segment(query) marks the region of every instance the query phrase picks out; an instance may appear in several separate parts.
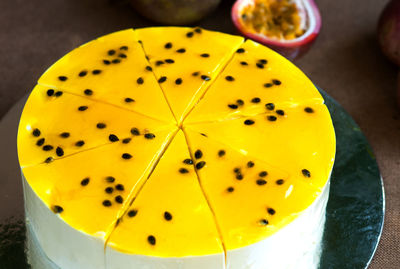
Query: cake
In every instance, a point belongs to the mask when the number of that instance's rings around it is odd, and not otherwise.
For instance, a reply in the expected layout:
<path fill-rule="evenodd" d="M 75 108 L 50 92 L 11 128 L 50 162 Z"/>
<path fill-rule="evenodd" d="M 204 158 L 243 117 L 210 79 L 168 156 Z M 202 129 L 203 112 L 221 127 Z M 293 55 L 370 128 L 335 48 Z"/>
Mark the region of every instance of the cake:
<path fill-rule="evenodd" d="M 18 131 L 18 153 L 22 174 L 26 216 L 31 238 L 52 268 L 73 269 L 162 269 L 216 269 L 317 268 L 321 249 L 320 244 L 324 228 L 326 206 L 329 195 L 329 181 L 335 154 L 335 135 L 330 115 L 319 92 L 308 78 L 289 61 L 266 47 L 241 37 L 196 28 L 178 27 L 154 27 L 135 30 L 129 29 L 107 35 L 76 48 L 54 64 L 40 77 L 23 110 Z M 30 259 L 42 259 L 36 253 Z"/>

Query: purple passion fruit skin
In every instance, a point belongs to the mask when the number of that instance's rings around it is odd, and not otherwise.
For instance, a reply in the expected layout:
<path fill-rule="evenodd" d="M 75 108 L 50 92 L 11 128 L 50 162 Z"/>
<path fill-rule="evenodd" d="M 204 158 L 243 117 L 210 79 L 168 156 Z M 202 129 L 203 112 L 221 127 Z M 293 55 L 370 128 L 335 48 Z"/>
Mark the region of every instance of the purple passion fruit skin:
<path fill-rule="evenodd" d="M 139 13 L 145 17 L 155 22 L 167 25 L 179 25 L 190 24 L 198 21 L 216 9 L 221 0 L 131 0 L 131 4 L 137 11 Z"/>
<path fill-rule="evenodd" d="M 382 51 L 385 55 L 390 60 L 397 65 L 400 66 L 400 0 L 391 0 L 385 8 L 382 13 L 379 20 L 378 27 L 378 40 Z"/>

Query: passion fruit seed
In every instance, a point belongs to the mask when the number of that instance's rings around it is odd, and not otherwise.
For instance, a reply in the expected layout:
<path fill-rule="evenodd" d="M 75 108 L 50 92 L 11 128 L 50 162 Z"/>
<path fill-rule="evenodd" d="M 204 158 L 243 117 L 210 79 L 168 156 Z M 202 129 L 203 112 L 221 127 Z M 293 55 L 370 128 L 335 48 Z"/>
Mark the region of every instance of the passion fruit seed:
<path fill-rule="evenodd" d="M 304 110 L 305 112 L 310 113 L 314 113 L 314 110 L 310 107 L 306 107 Z"/>
<path fill-rule="evenodd" d="M 201 150 L 197 150 L 194 155 L 196 159 L 198 159 L 202 158 L 203 154 Z"/>
<path fill-rule="evenodd" d="M 164 64 L 164 61 L 159 60 L 155 62 L 156 66 L 159 66 Z"/>
<path fill-rule="evenodd" d="M 49 145 L 45 145 L 45 147 L 44 145 L 42 149 L 45 151 L 49 151 L 53 149 L 53 146 Z"/>
<path fill-rule="evenodd" d="M 56 91 L 54 95 L 57 97 L 59 97 L 63 95 L 63 92 L 61 91 L 57 91 L 57 93 Z"/>
<path fill-rule="evenodd" d="M 74 144 L 76 145 L 74 146 L 81 147 L 86 143 L 82 140 L 78 141 Z"/>
<path fill-rule="evenodd" d="M 178 53 L 185 53 L 186 51 L 186 49 L 182 48 L 175 51 Z"/>
<path fill-rule="evenodd" d="M 106 181 L 110 183 L 111 183 L 115 182 L 115 178 L 112 176 L 108 176 L 107 178 L 106 176 Z"/>
<path fill-rule="evenodd" d="M 122 156 L 122 158 L 128 160 L 132 158 L 132 155 L 128 153 L 123 153 Z"/>
<path fill-rule="evenodd" d="M 88 109 L 88 106 L 81 106 L 79 107 L 78 108 L 79 111 L 84 111 Z"/>
<path fill-rule="evenodd" d="M 144 79 L 141 77 L 140 76 L 137 80 L 137 84 L 141 85 L 142 84 L 144 83 Z"/>
<path fill-rule="evenodd" d="M 202 29 L 197 27 L 197 28 L 194 29 L 195 32 L 199 34 L 203 33 L 202 32 Z"/>
<path fill-rule="evenodd" d="M 129 98 L 125 98 L 124 100 L 126 103 L 130 103 L 135 102 L 135 100 L 131 98 L 127 97 Z"/>
<path fill-rule="evenodd" d="M 56 150 L 56 152 L 57 156 L 62 157 L 64 154 L 64 152 L 62 148 L 61 147 L 57 147 Z"/>
<path fill-rule="evenodd" d="M 112 60 L 113 65 L 114 64 L 117 64 L 121 62 L 120 59 L 116 59 Z"/>
<path fill-rule="evenodd" d="M 96 127 L 99 129 L 103 129 L 106 128 L 106 124 L 104 123 L 97 123 Z"/>
<path fill-rule="evenodd" d="M 258 179 L 256 182 L 257 185 L 261 186 L 267 184 L 267 181 L 263 179 Z"/>
<path fill-rule="evenodd" d="M 226 189 L 228 193 L 230 193 L 234 192 L 234 187 L 231 186 Z"/>
<path fill-rule="evenodd" d="M 147 239 L 150 245 L 156 245 L 156 239 L 153 235 L 149 235 Z"/>
<path fill-rule="evenodd" d="M 304 177 L 310 178 L 311 176 L 311 175 L 310 171 L 306 169 L 302 169 L 302 173 Z"/>
<path fill-rule="evenodd" d="M 237 109 L 238 107 L 238 105 L 234 104 L 228 104 L 228 107 L 232 109 Z"/>
<path fill-rule="evenodd" d="M 108 194 L 112 194 L 114 190 L 114 188 L 112 187 L 107 187 L 105 190 L 106 193 Z"/>
<path fill-rule="evenodd" d="M 52 208 L 53 212 L 57 214 L 59 214 L 63 212 L 64 211 L 63 207 L 62 207 L 58 205 L 54 205 Z"/>
<path fill-rule="evenodd" d="M 267 88 L 269 88 L 273 86 L 273 84 L 271 83 L 265 83 L 263 86 Z"/>
<path fill-rule="evenodd" d="M 199 170 L 202 169 L 206 164 L 206 162 L 204 161 L 199 161 L 201 162 L 197 163 L 195 167 L 197 167 L 195 168 Z"/>
<path fill-rule="evenodd" d="M 284 184 L 284 180 L 282 179 L 278 179 L 277 181 L 276 179 L 276 184 L 279 185 L 280 185 Z"/>
<path fill-rule="evenodd" d="M 123 145 L 124 144 L 128 144 L 131 140 L 131 138 L 126 138 L 122 140 Z"/>
<path fill-rule="evenodd" d="M 225 150 L 219 150 L 218 152 L 218 156 L 221 157 L 225 156 L 226 153 Z"/>
<path fill-rule="evenodd" d="M 192 165 L 193 164 L 193 160 L 188 158 L 184 160 L 183 159 L 183 163 L 188 165 Z"/>
<path fill-rule="evenodd" d="M 261 171 L 259 174 L 260 177 L 266 177 L 268 175 L 267 171 Z"/>
<path fill-rule="evenodd" d="M 228 81 L 234 81 L 235 80 L 234 77 L 233 77 L 229 75 L 224 78 Z"/>
<path fill-rule="evenodd" d="M 140 133 L 139 129 L 134 127 L 135 128 L 133 128 L 130 130 L 131 134 L 135 136 L 139 136 L 140 134 Z"/>
<path fill-rule="evenodd" d="M 116 135 L 112 134 L 109 135 L 109 139 L 111 142 L 115 142 L 119 141 L 119 139 Z"/>
<path fill-rule="evenodd" d="M 182 84 L 182 80 L 183 79 L 179 78 L 175 80 L 175 84 L 178 85 Z"/>
<path fill-rule="evenodd" d="M 151 66 L 147 66 L 144 68 L 148 71 L 152 71 L 153 70 Z"/>
<path fill-rule="evenodd" d="M 273 215 L 277 212 L 272 208 L 267 208 L 267 210 L 268 214 Z"/>
<path fill-rule="evenodd" d="M 123 58 L 127 58 L 127 55 L 123 53 L 120 53 L 118 56 L 118 57 Z"/>
<path fill-rule="evenodd" d="M 110 65 L 111 63 L 109 60 L 103 59 L 103 63 L 106 65 Z"/>
<path fill-rule="evenodd" d="M 253 125 L 255 122 L 253 120 L 247 119 L 249 120 L 245 120 L 244 123 L 246 125 Z"/>
<path fill-rule="evenodd" d="M 36 137 L 39 137 L 41 135 L 41 131 L 39 129 L 35 128 L 32 132 L 32 135 Z"/>
<path fill-rule="evenodd" d="M 246 51 L 242 48 L 239 48 L 239 50 L 238 48 L 236 52 L 239 53 L 243 53 Z"/>
<path fill-rule="evenodd" d="M 52 157 L 48 157 L 47 159 L 46 157 L 45 163 L 47 163 L 47 164 L 52 162 L 53 160 L 54 162 L 54 158 Z"/>
<path fill-rule="evenodd" d="M 41 139 L 37 140 L 36 145 L 40 147 L 44 144 L 45 140 L 45 138 L 39 138 Z"/>
<path fill-rule="evenodd" d="M 107 54 L 110 56 L 113 56 L 116 52 L 116 51 L 112 49 L 110 50 L 109 50 Z"/>
<path fill-rule="evenodd" d="M 131 210 L 128 212 L 128 216 L 131 217 L 131 218 L 136 216 L 138 212 L 138 210 L 133 210 L 135 209 Z"/>
<path fill-rule="evenodd" d="M 122 184 L 118 184 L 115 186 L 116 190 L 120 191 L 124 191 L 124 186 Z"/>
<path fill-rule="evenodd" d="M 210 57 L 211 56 L 207 53 L 204 53 L 200 55 L 201 57 L 206 58 Z"/>
<path fill-rule="evenodd" d="M 261 99 L 257 97 L 254 98 L 250 101 L 253 103 L 260 103 L 261 101 Z"/>
<path fill-rule="evenodd" d="M 105 200 L 102 202 L 103 206 L 108 207 L 110 207 L 112 204 L 110 200 Z"/>
<path fill-rule="evenodd" d="M 201 75 L 201 79 L 205 80 L 203 81 L 208 81 L 212 79 L 208 76 L 206 75 Z"/>
<path fill-rule="evenodd" d="M 236 100 L 236 102 L 239 106 L 243 106 L 244 105 L 244 101 L 240 99 Z"/>
<path fill-rule="evenodd" d="M 48 89 L 47 92 L 46 92 L 49 97 L 53 96 L 55 92 L 53 89 Z"/>
<path fill-rule="evenodd" d="M 193 71 L 192 76 L 197 76 L 201 73 L 197 71 L 195 72 L 194 73 Z"/>
<path fill-rule="evenodd" d="M 235 167 L 237 168 L 234 168 L 233 172 L 236 173 L 241 173 L 241 169 L 239 167 Z"/>
<path fill-rule="evenodd" d="M 128 46 L 124 45 L 125 46 L 121 46 L 120 49 L 121 50 L 126 50 L 124 51 L 128 50 Z"/>
<path fill-rule="evenodd" d="M 239 63 L 243 66 L 247 66 L 249 64 L 247 62 L 243 61 L 242 61 Z"/>
<path fill-rule="evenodd" d="M 264 65 L 262 63 L 258 62 L 257 61 L 256 65 L 258 68 L 263 69 L 264 67 Z"/>
<path fill-rule="evenodd" d="M 84 92 L 85 95 L 89 96 L 93 95 L 93 91 L 89 89 L 85 89 Z"/>
<path fill-rule="evenodd" d="M 102 71 L 103 70 L 95 69 L 97 70 L 93 70 L 92 73 L 93 75 L 97 75 L 101 73 Z"/>
<path fill-rule="evenodd" d="M 265 226 L 269 224 L 268 220 L 266 219 L 261 219 L 260 222 L 261 225 Z"/>
<path fill-rule="evenodd" d="M 286 113 L 282 110 L 276 110 L 276 113 L 281 116 L 284 116 L 285 114 Z"/>
<path fill-rule="evenodd" d="M 166 81 L 167 79 L 167 77 L 163 76 L 159 78 L 158 81 L 160 83 L 162 83 Z"/>
<path fill-rule="evenodd" d="M 165 211 L 164 214 L 164 219 L 168 221 L 171 221 L 172 219 L 173 218 L 171 213 L 167 211 Z"/>
<path fill-rule="evenodd" d="M 83 181 L 82 179 L 80 184 L 83 186 L 87 186 L 89 184 L 90 180 L 90 178 L 86 177 L 88 178 L 84 178 Z"/>
<path fill-rule="evenodd" d="M 182 175 L 183 174 L 190 173 L 188 172 L 190 171 L 185 168 L 180 168 L 179 171 Z"/>
<path fill-rule="evenodd" d="M 265 65 L 265 63 L 266 65 L 268 61 L 265 59 L 260 59 L 258 62 Z"/>
<path fill-rule="evenodd" d="M 273 84 L 278 86 L 282 84 L 280 80 L 274 79 L 272 80 Z"/>
<path fill-rule="evenodd" d="M 154 139 L 155 137 L 156 136 L 152 133 L 147 133 L 143 136 L 147 139 Z"/>
<path fill-rule="evenodd" d="M 59 80 L 64 82 L 65 81 L 69 79 L 65 76 L 59 76 L 58 78 Z"/>
<path fill-rule="evenodd" d="M 70 137 L 70 133 L 68 132 L 64 132 L 60 134 L 60 137 L 63 138 L 69 138 Z"/>
<path fill-rule="evenodd" d="M 269 103 L 265 104 L 266 109 L 271 110 L 271 111 L 275 109 L 275 105 L 272 103 Z"/>
<path fill-rule="evenodd" d="M 271 115 L 267 116 L 267 118 L 268 120 L 273 122 L 277 120 L 277 117 L 272 115 Z"/>
<path fill-rule="evenodd" d="M 83 77 L 87 75 L 87 71 L 81 71 L 78 75 L 79 77 Z"/>
<path fill-rule="evenodd" d="M 238 180 L 242 180 L 243 179 L 243 175 L 241 173 L 237 173 L 239 174 L 236 174 L 236 179 Z"/>
<path fill-rule="evenodd" d="M 115 201 L 120 204 L 124 203 L 123 202 L 123 197 L 119 195 L 115 197 Z"/>
<path fill-rule="evenodd" d="M 176 62 L 172 59 L 166 59 L 165 62 L 169 64 L 172 64 Z"/>
<path fill-rule="evenodd" d="M 186 35 L 186 37 L 190 38 L 193 37 L 194 33 L 192 32 L 188 32 Z"/>
<path fill-rule="evenodd" d="M 247 164 L 247 167 L 250 168 L 254 167 L 255 163 L 253 161 L 249 161 Z"/>

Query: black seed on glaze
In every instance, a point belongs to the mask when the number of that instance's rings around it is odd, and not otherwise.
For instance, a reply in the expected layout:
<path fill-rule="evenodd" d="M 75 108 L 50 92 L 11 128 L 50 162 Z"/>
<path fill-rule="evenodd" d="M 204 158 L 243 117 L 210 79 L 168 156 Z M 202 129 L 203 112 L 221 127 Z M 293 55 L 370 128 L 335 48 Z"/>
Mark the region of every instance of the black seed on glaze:
<path fill-rule="evenodd" d="M 156 238 L 154 236 L 150 235 L 150 237 L 149 235 L 147 239 L 149 243 L 149 244 L 154 245 L 156 244 Z"/>
<path fill-rule="evenodd" d="M 123 100 L 127 103 L 131 103 L 136 101 L 135 100 L 131 98 L 128 97 Z"/>
<path fill-rule="evenodd" d="M 42 149 L 45 151 L 49 151 L 53 149 L 53 146 L 49 145 L 45 145 L 45 147 L 44 145 Z"/>
<path fill-rule="evenodd" d="M 228 107 L 232 109 L 237 109 L 238 107 L 238 105 L 234 104 L 228 104 Z"/>
<path fill-rule="evenodd" d="M 200 55 L 201 57 L 206 58 L 210 57 L 211 56 L 207 53 L 204 53 Z"/>
<path fill-rule="evenodd" d="M 194 31 L 199 34 L 203 33 L 202 32 L 202 29 L 200 28 L 195 28 Z"/>
<path fill-rule="evenodd" d="M 140 76 L 137 80 L 137 84 L 141 85 L 142 84 L 144 83 L 144 79 L 141 77 Z"/>
<path fill-rule="evenodd" d="M 247 164 L 247 167 L 250 168 L 254 167 L 255 163 L 253 161 L 249 161 Z"/>
<path fill-rule="evenodd" d="M 260 177 L 266 177 L 268 175 L 267 171 L 261 171 L 259 174 Z"/>
<path fill-rule="evenodd" d="M 92 71 L 93 76 L 94 75 L 97 75 L 101 73 L 102 71 L 98 69 L 96 69 Z"/>
<path fill-rule="evenodd" d="M 89 89 L 85 89 L 84 92 L 85 95 L 89 96 L 93 95 L 93 91 Z"/>
<path fill-rule="evenodd" d="M 112 60 L 113 65 L 114 64 L 117 64 L 121 62 L 121 60 L 119 59 L 116 59 Z"/>
<path fill-rule="evenodd" d="M 268 225 L 269 224 L 268 220 L 264 219 L 262 219 L 261 221 L 260 219 L 260 224 L 263 225 Z"/>
<path fill-rule="evenodd" d="M 45 138 L 39 138 L 41 139 L 37 140 L 36 145 L 40 147 L 41 146 L 44 144 L 45 140 Z"/>
<path fill-rule="evenodd" d="M 285 114 L 286 113 L 282 110 L 276 110 L 276 113 L 281 116 L 284 116 Z"/>
<path fill-rule="evenodd" d="M 147 133 L 143 136 L 147 139 L 154 139 L 156 136 L 152 133 Z"/>
<path fill-rule="evenodd" d="M 58 78 L 59 80 L 64 82 L 65 81 L 68 79 L 66 76 L 59 76 Z"/>
<path fill-rule="evenodd" d="M 134 127 L 135 128 L 131 128 L 130 133 L 131 131 L 131 134 L 135 136 L 139 136 L 140 134 L 140 133 L 139 129 Z"/>
<path fill-rule="evenodd" d="M 206 81 L 212 80 L 211 79 L 209 76 L 205 75 L 201 75 L 201 78 Z"/>
<path fill-rule="evenodd" d="M 124 203 L 123 202 L 123 197 L 119 195 L 115 197 L 115 201 L 120 204 Z"/>
<path fill-rule="evenodd" d="M 202 136 L 207 137 L 209 137 L 204 133 L 200 133 Z"/>
<path fill-rule="evenodd" d="M 59 97 L 63 95 L 63 92 L 61 91 L 57 91 L 55 94 L 56 97 Z"/>
<path fill-rule="evenodd" d="M 131 140 L 131 138 L 126 138 L 122 140 L 123 145 L 124 144 L 128 144 Z"/>
<path fill-rule="evenodd" d="M 310 178 L 311 176 L 311 175 L 310 171 L 306 169 L 302 169 L 302 173 L 304 177 Z"/>
<path fill-rule="evenodd" d="M 152 71 L 153 70 L 151 66 L 147 66 L 144 68 L 148 71 Z"/>
<path fill-rule="evenodd" d="M 237 168 L 234 168 L 233 172 L 236 173 L 241 173 L 241 169 L 239 167 L 235 167 Z"/>
<path fill-rule="evenodd" d="M 172 59 L 166 59 L 165 62 L 169 64 L 172 64 L 176 62 Z"/>
<path fill-rule="evenodd" d="M 263 67 L 265 66 L 261 63 L 260 62 L 256 63 L 256 66 L 261 69 L 265 68 Z"/>
<path fill-rule="evenodd" d="M 249 120 L 245 120 L 244 123 L 246 125 L 253 125 L 255 122 L 253 120 L 247 119 Z"/>
<path fill-rule="evenodd" d="M 84 178 L 83 181 L 82 179 L 80 184 L 83 186 L 87 186 L 89 184 L 90 180 L 90 178 Z"/>
<path fill-rule="evenodd" d="M 48 157 L 47 159 L 46 157 L 45 163 L 47 163 L 47 164 L 52 162 L 54 159 L 52 157 Z"/>
<path fill-rule="evenodd" d="M 120 53 L 118 56 L 118 57 L 123 58 L 127 58 L 127 55 L 123 53 Z"/>
<path fill-rule="evenodd" d="M 119 141 L 119 139 L 116 135 L 112 134 L 109 135 L 109 139 L 111 142 L 115 142 Z"/>
<path fill-rule="evenodd" d="M 131 210 L 128 212 L 128 216 L 131 217 L 131 218 L 136 216 L 138 212 L 137 210 Z"/>
<path fill-rule="evenodd" d="M 105 65 L 109 65 L 112 63 L 108 60 L 104 59 L 103 62 Z"/>
<path fill-rule="evenodd" d="M 128 46 L 122 46 L 121 45 L 120 50 L 126 50 L 124 51 L 128 50 Z"/>
<path fill-rule="evenodd" d="M 87 71 L 82 71 L 79 73 L 79 77 L 83 77 L 87 75 Z"/>
<path fill-rule="evenodd" d="M 267 208 L 267 212 L 271 215 L 273 215 L 277 212 L 272 208 Z"/>
<path fill-rule="evenodd" d="M 257 185 L 261 186 L 267 184 L 267 181 L 263 179 L 258 179 L 256 182 Z"/>
<path fill-rule="evenodd" d="M 105 200 L 102 202 L 103 206 L 108 207 L 110 207 L 112 204 L 110 200 Z"/>
<path fill-rule="evenodd" d="M 169 42 L 165 44 L 164 47 L 164 48 L 168 49 L 172 48 L 172 44 L 173 43 Z"/>
<path fill-rule="evenodd" d="M 273 84 L 278 86 L 281 85 L 281 81 L 276 79 L 274 79 L 272 80 Z"/>
<path fill-rule="evenodd" d="M 113 193 L 114 190 L 113 187 L 107 187 L 105 190 L 105 192 L 109 194 Z"/>
<path fill-rule="evenodd" d="M 110 50 L 109 50 L 107 54 L 110 56 L 113 56 L 116 52 L 116 51 L 112 49 Z"/>
<path fill-rule="evenodd" d="M 106 124 L 102 123 L 99 123 L 95 126 L 99 129 L 103 129 L 106 128 Z"/>
<path fill-rule="evenodd" d="M 84 111 L 88 109 L 88 106 L 81 106 L 79 107 L 78 108 L 79 111 Z"/>
<path fill-rule="evenodd" d="M 263 86 L 267 88 L 269 88 L 273 86 L 273 84 L 271 83 L 265 83 Z"/>
<path fill-rule="evenodd" d="M 198 159 L 202 158 L 203 154 L 201 150 L 197 150 L 194 155 L 196 159 Z"/>
<path fill-rule="evenodd" d="M 47 92 L 47 94 L 49 97 L 53 96 L 55 91 L 53 90 L 55 89 L 48 89 Z"/>
<path fill-rule="evenodd" d="M 159 78 L 158 81 L 160 83 L 162 83 L 166 81 L 167 79 L 167 77 L 163 76 Z"/>
<path fill-rule="evenodd" d="M 306 107 L 304 110 L 305 112 L 310 113 L 314 113 L 314 110 L 310 107 Z"/>
<path fill-rule="evenodd" d="M 182 84 L 182 80 L 183 79 L 179 78 L 175 80 L 175 84 L 178 85 Z"/>
<path fill-rule="evenodd" d="M 196 169 L 198 169 L 198 170 L 203 168 L 206 164 L 206 162 L 202 161 L 200 161 L 200 162 L 196 164 Z"/>
<path fill-rule="evenodd" d="M 198 72 L 194 72 L 193 71 L 192 76 L 197 76 L 201 73 L 197 71 Z"/>
<path fill-rule="evenodd" d="M 268 116 L 267 115 L 267 119 L 270 121 L 272 121 L 272 122 L 277 120 L 277 117 L 272 115 Z"/>
<path fill-rule="evenodd" d="M 115 186 L 116 190 L 120 191 L 124 191 L 124 186 L 122 184 L 118 184 Z"/>
<path fill-rule="evenodd" d="M 193 164 L 193 160 L 192 160 L 188 158 L 184 160 L 183 163 L 185 164 L 192 165 Z"/>
<path fill-rule="evenodd" d="M 244 101 L 242 99 L 238 99 L 237 101 L 236 99 L 236 103 L 240 106 L 243 106 L 244 105 Z"/>
<path fill-rule="evenodd" d="M 266 109 L 270 110 L 274 110 L 275 109 L 275 105 L 272 103 L 269 103 L 265 104 Z"/>
<path fill-rule="evenodd" d="M 257 97 L 254 98 L 250 101 L 253 103 L 257 103 L 261 102 L 261 99 Z"/>
<path fill-rule="evenodd" d="M 243 61 L 242 61 L 239 63 L 243 66 L 247 66 L 249 64 L 247 62 Z"/>
<path fill-rule="evenodd" d="M 239 53 L 243 53 L 246 51 L 242 48 L 239 48 L 239 50 L 238 48 L 236 52 Z"/>
<path fill-rule="evenodd" d="M 225 190 L 227 190 L 227 192 L 232 193 L 234 191 L 234 187 L 229 187 Z"/>
<path fill-rule="evenodd" d="M 224 78 L 228 81 L 234 81 L 235 80 L 234 77 L 233 77 L 229 75 Z"/>
<path fill-rule="evenodd" d="M 165 63 L 163 61 L 159 60 L 155 62 L 155 65 L 158 66 L 162 65 Z"/>
<path fill-rule="evenodd" d="M 178 53 L 185 53 L 186 51 L 186 49 L 182 48 L 175 51 Z"/>
<path fill-rule="evenodd" d="M 58 205 L 54 205 L 52 208 L 53 212 L 57 214 L 62 213 L 64 211 L 62 207 Z"/>
<path fill-rule="evenodd" d="M 243 179 L 243 175 L 241 173 L 237 173 L 239 174 L 236 174 L 236 179 L 238 180 L 242 180 Z"/>
<path fill-rule="evenodd" d="M 165 211 L 164 214 L 164 219 L 168 221 L 171 221 L 172 219 L 173 218 L 171 213 L 167 211 Z"/>
<path fill-rule="evenodd" d="M 128 153 L 123 153 L 122 156 L 123 159 L 127 159 L 127 160 L 132 158 L 132 155 Z"/>
<path fill-rule="evenodd" d="M 266 65 L 268 61 L 265 59 L 260 59 L 258 62 L 265 65 L 265 63 Z"/>
<path fill-rule="evenodd" d="M 190 173 L 188 172 L 190 171 L 185 168 L 180 168 L 179 171 L 182 175 L 183 174 Z"/>
<path fill-rule="evenodd" d="M 279 185 L 280 185 L 284 184 L 284 180 L 282 179 L 278 179 L 277 181 L 276 179 L 276 184 Z"/>
<path fill-rule="evenodd" d="M 62 157 L 64 154 L 64 152 L 62 148 L 61 147 L 57 147 L 56 150 L 56 152 L 57 156 Z"/>
<path fill-rule="evenodd" d="M 218 156 L 221 157 L 222 157 L 226 154 L 225 150 L 219 150 L 218 152 Z"/>
<path fill-rule="evenodd" d="M 35 128 L 32 132 L 32 135 L 36 137 L 39 137 L 41 135 L 41 131 L 39 129 Z"/>
<path fill-rule="evenodd" d="M 115 182 L 115 178 L 112 176 L 108 176 L 107 178 L 106 176 L 106 181 L 110 183 L 111 183 Z"/>
<path fill-rule="evenodd" d="M 74 144 L 76 145 L 74 146 L 81 147 L 86 143 L 82 140 L 78 141 Z"/>
<path fill-rule="evenodd" d="M 186 37 L 190 38 L 193 37 L 194 33 L 192 32 L 188 32 L 186 35 Z"/>

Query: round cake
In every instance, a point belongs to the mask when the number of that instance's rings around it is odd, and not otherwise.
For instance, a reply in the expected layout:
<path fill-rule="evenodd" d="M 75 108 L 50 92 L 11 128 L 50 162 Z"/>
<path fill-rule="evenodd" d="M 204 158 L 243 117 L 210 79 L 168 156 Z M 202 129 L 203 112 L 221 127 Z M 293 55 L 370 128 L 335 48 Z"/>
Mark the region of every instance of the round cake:
<path fill-rule="evenodd" d="M 26 104 L 20 120 L 18 135 L 18 152 L 24 187 L 26 216 L 31 238 L 52 266 L 64 269 L 213 269 L 318 268 L 325 217 L 326 204 L 329 196 L 329 180 L 335 156 L 335 135 L 330 115 L 322 97 L 309 79 L 289 61 L 266 47 L 241 37 L 196 28 L 176 27 L 155 27 L 134 30 L 130 29 L 110 34 L 76 48 L 51 66 L 39 79 Z"/>

